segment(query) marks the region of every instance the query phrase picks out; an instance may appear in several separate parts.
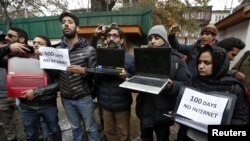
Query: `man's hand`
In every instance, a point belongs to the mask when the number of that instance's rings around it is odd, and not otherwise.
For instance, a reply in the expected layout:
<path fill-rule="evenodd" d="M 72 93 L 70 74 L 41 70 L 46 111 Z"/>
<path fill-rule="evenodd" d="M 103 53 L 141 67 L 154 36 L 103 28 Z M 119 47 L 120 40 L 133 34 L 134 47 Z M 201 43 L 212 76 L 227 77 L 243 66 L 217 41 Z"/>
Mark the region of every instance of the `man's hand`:
<path fill-rule="evenodd" d="M 241 72 L 237 71 L 239 72 L 236 72 L 234 76 L 237 80 L 241 81 L 245 79 L 245 74 Z"/>
<path fill-rule="evenodd" d="M 120 72 L 119 77 L 121 79 L 126 79 L 127 75 L 127 73 L 123 67 L 121 74 Z"/>
<path fill-rule="evenodd" d="M 70 73 L 80 74 L 84 74 L 86 72 L 85 68 L 78 65 L 72 65 L 68 67 L 67 66 L 67 71 L 72 72 Z"/>
<path fill-rule="evenodd" d="M 169 35 L 173 35 L 176 34 L 176 33 L 181 31 L 181 29 L 180 25 L 176 24 L 172 25 L 169 29 Z"/>
<path fill-rule="evenodd" d="M 105 33 L 105 29 L 106 30 L 104 25 L 100 25 L 95 29 L 94 36 L 95 36 L 99 38 L 101 35 Z"/>
<path fill-rule="evenodd" d="M 173 81 L 170 79 L 168 79 L 167 82 L 167 89 L 171 89 L 173 86 Z"/>
<path fill-rule="evenodd" d="M 21 93 L 24 94 L 22 97 L 27 99 L 31 101 L 35 98 L 35 96 L 32 89 L 28 90 L 26 90 Z"/>
<path fill-rule="evenodd" d="M 25 44 L 17 43 L 12 43 L 14 44 L 10 44 L 10 46 L 9 46 L 12 53 L 19 54 L 26 54 L 27 52 L 25 51 L 29 51 L 29 49 L 25 47 Z"/>

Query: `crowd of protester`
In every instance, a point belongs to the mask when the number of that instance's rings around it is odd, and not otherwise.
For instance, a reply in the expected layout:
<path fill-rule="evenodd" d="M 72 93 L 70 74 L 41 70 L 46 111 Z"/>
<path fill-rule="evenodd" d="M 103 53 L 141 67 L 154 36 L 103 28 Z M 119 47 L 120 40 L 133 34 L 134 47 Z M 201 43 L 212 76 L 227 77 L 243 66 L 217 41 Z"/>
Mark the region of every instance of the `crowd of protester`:
<path fill-rule="evenodd" d="M 98 130 L 104 130 L 105 140 L 110 141 L 130 141 L 130 125 L 132 97 L 132 91 L 118 86 L 136 73 L 134 59 L 134 54 L 129 53 L 125 48 L 127 36 L 117 24 L 105 25 L 99 25 L 94 32 L 90 41 L 78 35 L 80 20 L 73 14 L 68 12 L 64 12 L 58 17 L 61 24 L 63 35 L 62 40 L 56 45 L 52 45 L 49 39 L 44 35 L 37 35 L 33 40 L 32 45 L 34 49 L 33 55 L 29 55 L 30 48 L 27 48 L 29 38 L 27 32 L 20 28 L 12 27 L 6 33 L 0 32 L 0 141 L 18 141 L 16 140 L 38 141 L 41 130 L 44 135 L 44 140 L 62 141 L 62 133 L 59 122 L 57 103 L 57 96 L 59 92 L 66 115 L 72 130 L 73 141 L 82 141 L 87 138 L 90 141 L 97 141 L 101 140 Z M 151 28 L 147 35 L 148 48 L 171 48 L 171 73 L 166 88 L 157 95 L 150 94 L 145 92 L 137 92 L 136 103 L 136 114 L 140 122 L 140 137 L 142 141 L 154 141 L 154 132 L 158 141 L 169 141 L 170 127 L 174 124 L 173 120 L 167 118 L 162 114 L 173 112 L 176 104 L 176 100 L 181 86 L 191 87 L 201 91 L 216 91 L 233 93 L 237 97 L 230 125 L 247 125 L 249 122 L 249 97 L 250 90 L 249 51 L 247 51 L 236 65 L 230 70 L 229 68 L 230 62 L 246 45 L 239 38 L 231 37 L 217 42 L 218 29 L 214 26 L 209 24 L 202 29 L 200 33 L 200 39 L 193 45 L 180 44 L 176 37 L 176 29 L 178 25 L 171 26 L 167 31 L 163 25 L 156 25 Z M 58 49 L 67 49 L 69 54 L 70 65 L 65 71 L 61 70 L 50 70 L 46 69 L 42 70 L 48 75 L 48 86 L 25 90 L 22 97 L 14 99 L 8 97 L 7 88 L 8 59 L 12 56 L 23 56 L 19 54 L 26 54 L 26 56 L 39 60 L 39 48 L 44 46 L 51 47 Z M 87 73 L 87 68 L 95 66 L 97 62 L 96 48 L 112 48 L 124 50 L 126 51 L 124 59 L 125 64 L 122 72 L 119 76 L 105 75 L 95 75 Z M 177 140 L 206 140 L 206 134 L 180 124 Z M 97 127 L 94 115 L 94 105 L 93 100 L 96 96 L 99 109 L 99 116 L 101 123 Z M 18 134 L 22 134 L 20 139 L 17 138 Z M 183 59 L 184 54 L 187 58 Z M 18 129 L 16 126 L 23 127 Z"/>

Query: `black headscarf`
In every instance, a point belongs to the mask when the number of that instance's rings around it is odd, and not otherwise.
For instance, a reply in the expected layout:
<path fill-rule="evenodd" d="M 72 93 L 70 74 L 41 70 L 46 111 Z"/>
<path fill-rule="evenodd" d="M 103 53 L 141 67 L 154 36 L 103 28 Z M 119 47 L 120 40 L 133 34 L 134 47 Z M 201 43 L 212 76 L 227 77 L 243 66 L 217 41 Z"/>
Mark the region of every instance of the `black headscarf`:
<path fill-rule="evenodd" d="M 197 76 L 192 78 L 191 86 L 199 89 L 205 91 L 230 91 L 231 85 L 236 83 L 235 82 L 233 78 L 230 78 L 230 81 L 225 81 L 225 78 L 227 78 L 227 73 L 229 70 L 229 59 L 228 59 L 226 51 L 222 48 L 215 46 L 205 45 L 200 51 L 197 57 L 197 63 L 199 59 L 201 54 L 208 51 L 209 52 L 212 54 L 212 66 L 213 64 L 212 70 L 212 74 L 208 76 L 201 76 L 198 72 L 198 75 Z M 197 70 L 198 68 L 198 62 L 196 68 Z"/>
<path fill-rule="evenodd" d="M 214 80 L 218 80 L 226 76 L 229 69 L 229 60 L 227 56 L 227 54 L 225 50 L 219 47 L 215 46 L 205 45 L 200 51 L 197 57 L 197 63 L 198 61 L 199 63 L 199 59 L 202 53 L 209 51 L 212 55 L 212 65 L 213 63 L 212 71 L 212 75 L 207 77 L 208 78 Z M 196 68 L 198 72 L 198 63 L 197 64 Z M 198 74 L 198 76 L 201 77 L 203 77 Z"/>

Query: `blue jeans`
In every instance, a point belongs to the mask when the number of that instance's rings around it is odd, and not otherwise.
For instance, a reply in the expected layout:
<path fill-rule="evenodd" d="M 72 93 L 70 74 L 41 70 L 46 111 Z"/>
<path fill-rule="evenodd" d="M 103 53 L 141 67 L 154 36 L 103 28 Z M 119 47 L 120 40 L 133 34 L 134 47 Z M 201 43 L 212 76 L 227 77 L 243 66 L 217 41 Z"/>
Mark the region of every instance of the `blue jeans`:
<path fill-rule="evenodd" d="M 94 109 L 93 104 L 92 97 L 93 96 L 89 95 L 82 98 L 71 100 L 73 99 L 62 99 L 62 100 L 65 110 L 67 117 L 72 129 L 73 135 L 73 141 L 83 141 L 83 133 L 81 125 L 81 124 L 83 120 L 83 126 L 85 126 L 85 130 L 87 131 L 89 141 L 99 141 L 100 139 L 96 125 L 94 115 Z"/>
<path fill-rule="evenodd" d="M 58 110 L 56 106 L 47 108 L 39 109 L 35 109 L 23 108 L 22 106 L 21 111 L 24 128 L 26 135 L 26 140 L 29 141 L 36 141 L 40 140 L 38 138 L 39 132 L 38 132 L 41 125 L 40 118 L 42 117 L 44 121 L 47 125 L 52 134 L 53 141 L 62 141 L 62 134 L 61 129 L 58 123 L 59 121 L 58 114 Z"/>

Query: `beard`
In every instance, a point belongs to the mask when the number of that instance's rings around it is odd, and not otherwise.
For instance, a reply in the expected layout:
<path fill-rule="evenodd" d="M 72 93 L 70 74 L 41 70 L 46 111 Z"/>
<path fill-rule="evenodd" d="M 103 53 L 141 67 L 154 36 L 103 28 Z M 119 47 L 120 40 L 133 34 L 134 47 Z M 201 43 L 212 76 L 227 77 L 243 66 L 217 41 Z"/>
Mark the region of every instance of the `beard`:
<path fill-rule="evenodd" d="M 108 47 L 109 48 L 117 48 L 117 44 L 113 42 L 109 42 Z"/>
<path fill-rule="evenodd" d="M 74 30 L 70 32 L 65 32 L 63 29 L 63 33 L 66 38 L 71 39 L 75 37 L 77 33 L 76 34 L 76 29 L 74 29 Z"/>

